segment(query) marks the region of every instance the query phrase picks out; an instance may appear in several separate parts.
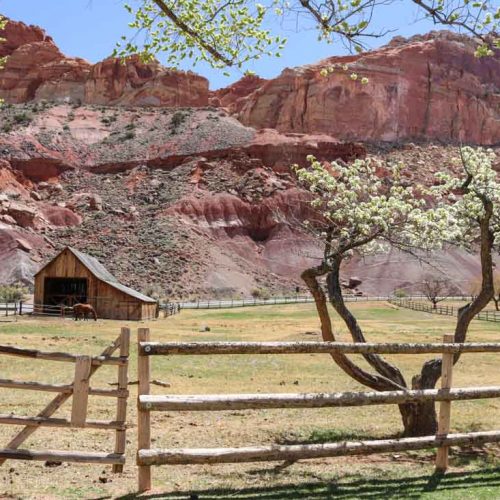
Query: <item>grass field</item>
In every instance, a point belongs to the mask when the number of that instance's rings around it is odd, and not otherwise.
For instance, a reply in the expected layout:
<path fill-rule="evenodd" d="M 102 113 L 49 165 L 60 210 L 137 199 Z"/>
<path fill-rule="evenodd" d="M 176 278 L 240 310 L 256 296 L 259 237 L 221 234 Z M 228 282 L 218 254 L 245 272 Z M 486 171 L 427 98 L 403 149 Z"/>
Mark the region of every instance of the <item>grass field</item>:
<path fill-rule="evenodd" d="M 307 498 L 500 498 L 500 448 L 488 445 L 485 449 L 453 451 L 451 472 L 443 477 L 433 475 L 433 452 L 429 451 L 306 461 L 279 468 L 276 463 L 206 466 L 166 466 L 153 469 L 154 498 L 252 499 Z M 397 436 L 402 429 L 397 407 L 379 406 L 357 408 L 307 409 L 185 413 L 154 413 L 152 434 L 154 447 L 205 447 L 314 442 L 352 438 Z M 320 392 L 364 389 L 338 369 L 327 355 L 262 356 L 156 357 L 152 359 L 152 378 L 171 383 L 170 389 L 153 386 L 153 393 L 184 394 L 250 392 Z M 184 311 L 179 316 L 147 323 L 130 323 L 134 339 L 136 327 L 149 326 L 154 341 L 207 340 L 318 340 L 319 325 L 312 304 L 302 304 L 226 310 Z M 41 462 L 7 462 L 0 470 L 0 498 L 133 498 L 136 487 L 136 430 L 128 430 L 127 463 L 124 474 L 112 475 L 108 466 L 66 464 L 48 468 Z M 117 336 L 124 323 L 111 321 L 85 322 L 26 318 L 14 323 L 0 323 L 0 344 L 96 355 Z M 406 341 L 438 341 L 453 329 L 453 318 L 400 309 L 382 302 L 352 304 L 370 340 L 391 342 Z M 31 449 L 113 451 L 114 435 L 109 431 L 46 429 L 38 429 L 24 447 Z M 72 378 L 73 365 L 1 356 L 0 377 L 55 383 L 68 383 Z M 452 431 L 499 429 L 500 400 L 453 403 Z M 454 386 L 500 385 L 500 366 L 497 355 L 471 354 L 462 357 L 454 372 Z M 35 415 L 55 394 L 0 389 L 0 413 Z M 469 338 L 478 341 L 500 341 L 500 324 L 474 321 Z M 113 419 L 115 414 L 114 400 L 91 396 L 89 418 Z M 428 356 L 417 355 L 387 356 L 400 366 L 409 380 Z M 92 387 L 109 387 L 108 382 L 116 381 L 116 367 L 102 367 L 93 378 Z M 0 448 L 19 428 L 5 425 L 0 427 Z M 133 425 L 136 421 L 135 401 L 137 386 L 132 385 L 128 421 Z M 132 347 L 130 379 L 136 380 L 136 348 Z M 69 416 L 71 405 L 67 403 L 55 416 Z M 339 340 L 349 340 L 345 330 L 337 323 Z M 209 325 L 211 332 L 199 332 L 201 325 Z"/>

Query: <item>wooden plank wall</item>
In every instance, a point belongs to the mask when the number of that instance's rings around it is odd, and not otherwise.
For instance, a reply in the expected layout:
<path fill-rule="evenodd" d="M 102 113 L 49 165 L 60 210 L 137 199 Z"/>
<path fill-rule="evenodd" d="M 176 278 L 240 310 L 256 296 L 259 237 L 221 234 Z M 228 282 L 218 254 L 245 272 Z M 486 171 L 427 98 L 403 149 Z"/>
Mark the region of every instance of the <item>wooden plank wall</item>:
<path fill-rule="evenodd" d="M 44 304 L 44 290 L 45 278 L 84 278 L 88 280 L 88 302 L 95 307 L 98 318 L 125 320 L 132 320 L 151 319 L 155 318 L 156 303 L 145 303 L 132 297 L 117 289 L 99 280 L 74 256 L 72 252 L 66 249 L 58 257 L 39 272 L 35 278 L 35 293 L 34 298 L 35 304 Z"/>

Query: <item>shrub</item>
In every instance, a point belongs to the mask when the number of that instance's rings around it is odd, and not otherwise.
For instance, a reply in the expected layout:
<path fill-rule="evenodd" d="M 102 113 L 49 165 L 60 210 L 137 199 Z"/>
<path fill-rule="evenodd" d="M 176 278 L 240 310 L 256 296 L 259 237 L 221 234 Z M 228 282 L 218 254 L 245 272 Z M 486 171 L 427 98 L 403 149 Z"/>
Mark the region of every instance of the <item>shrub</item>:
<path fill-rule="evenodd" d="M 403 298 L 407 296 L 407 294 L 405 290 L 403 289 L 396 289 L 393 291 L 393 295 L 398 298 Z"/>
<path fill-rule="evenodd" d="M 267 288 L 256 288 L 251 291 L 251 296 L 256 299 L 261 299 L 265 300 L 270 298 L 271 294 Z"/>
<path fill-rule="evenodd" d="M 133 131 L 129 131 L 125 133 L 123 137 L 123 140 L 130 140 L 134 138 L 135 138 L 135 133 Z"/>
<path fill-rule="evenodd" d="M 181 111 L 176 111 L 172 116 L 170 125 L 172 133 L 176 133 L 179 128 L 185 121 L 188 115 L 185 113 Z"/>
<path fill-rule="evenodd" d="M 32 122 L 33 118 L 29 113 L 25 112 L 23 112 L 15 114 L 13 118 L 15 123 L 20 124 L 27 125 Z"/>
<path fill-rule="evenodd" d="M 26 288 L 20 285 L 0 285 L 0 301 L 5 302 L 12 302 L 22 300 L 28 292 Z"/>

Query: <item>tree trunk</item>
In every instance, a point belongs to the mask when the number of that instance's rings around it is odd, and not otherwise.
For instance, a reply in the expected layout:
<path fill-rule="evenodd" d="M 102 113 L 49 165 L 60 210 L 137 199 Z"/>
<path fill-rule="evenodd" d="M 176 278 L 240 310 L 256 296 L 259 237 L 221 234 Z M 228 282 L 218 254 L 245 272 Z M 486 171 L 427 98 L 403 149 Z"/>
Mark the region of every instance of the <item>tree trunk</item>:
<path fill-rule="evenodd" d="M 493 299 L 495 306 L 496 311 L 500 311 L 500 295 L 498 298 L 494 297 L 493 298 Z"/>
<path fill-rule="evenodd" d="M 434 435 L 437 429 L 437 420 L 434 402 L 423 402 L 421 403 L 407 403 L 399 405 L 399 409 L 401 414 L 404 427 L 404 436 L 409 437 L 425 436 Z"/>
<path fill-rule="evenodd" d="M 404 428 L 404 436 L 423 436 L 435 434 L 437 430 L 437 416 L 434 401 L 428 401 L 426 402 L 407 403 L 399 405 L 399 409 L 401 414 Z M 412 390 L 433 389 L 435 386 L 435 381 L 431 378 L 427 379 L 422 377 L 422 375 L 415 375 L 412 380 Z"/>
<path fill-rule="evenodd" d="M 437 308 L 437 302 L 436 300 L 432 300 L 433 308 L 435 311 Z"/>

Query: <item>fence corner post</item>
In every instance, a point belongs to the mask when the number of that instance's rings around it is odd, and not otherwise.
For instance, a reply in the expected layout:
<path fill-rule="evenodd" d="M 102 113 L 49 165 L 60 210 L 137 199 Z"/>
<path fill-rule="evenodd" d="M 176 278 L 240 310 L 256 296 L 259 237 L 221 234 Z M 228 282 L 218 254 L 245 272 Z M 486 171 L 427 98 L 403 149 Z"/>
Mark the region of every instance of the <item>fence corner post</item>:
<path fill-rule="evenodd" d="M 451 401 L 441 401 L 439 411 L 438 428 L 436 438 L 441 438 L 446 437 L 450 430 L 451 414 Z M 442 359 L 441 388 L 443 391 L 447 391 L 451 388 L 454 357 L 454 352 L 443 352 Z M 449 461 L 449 446 L 440 446 L 437 451 L 436 460 L 436 471 L 442 473 L 447 470 Z M 454 335 L 450 334 L 445 334 L 443 337 L 443 343 L 454 343 Z"/>
<path fill-rule="evenodd" d="M 126 448 L 126 419 L 127 411 L 128 389 L 128 362 L 130 342 L 130 328 L 122 327 L 120 335 L 120 357 L 127 359 L 127 364 L 121 365 L 118 368 L 118 389 L 125 394 L 119 396 L 117 400 L 117 408 L 116 421 L 123 423 L 123 429 L 116 430 L 115 439 L 115 453 L 124 455 Z M 119 473 L 123 472 L 123 464 L 114 464 L 112 469 L 113 473 Z"/>
<path fill-rule="evenodd" d="M 138 403 L 140 395 L 148 395 L 150 392 L 150 361 L 149 356 L 141 353 L 140 345 L 138 345 Z M 145 409 L 141 409 L 140 405 L 138 404 L 138 450 L 150 449 L 151 445 L 150 414 L 149 410 Z M 138 465 L 138 488 L 141 493 L 151 489 L 151 466 Z M 150 330 L 147 328 L 138 328 L 138 344 L 142 342 L 148 342 L 150 339 Z"/>

